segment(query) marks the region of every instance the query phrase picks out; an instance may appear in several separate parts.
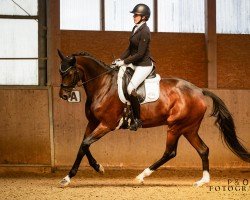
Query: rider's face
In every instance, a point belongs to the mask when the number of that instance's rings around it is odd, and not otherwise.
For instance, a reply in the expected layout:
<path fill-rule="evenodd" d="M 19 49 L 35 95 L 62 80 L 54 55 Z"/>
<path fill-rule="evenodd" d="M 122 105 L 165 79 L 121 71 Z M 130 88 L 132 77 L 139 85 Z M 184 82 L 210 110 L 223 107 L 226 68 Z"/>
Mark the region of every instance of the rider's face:
<path fill-rule="evenodd" d="M 136 25 L 139 21 L 140 23 L 141 17 L 141 16 L 137 14 L 135 14 L 133 15 L 134 21 L 134 22 Z"/>

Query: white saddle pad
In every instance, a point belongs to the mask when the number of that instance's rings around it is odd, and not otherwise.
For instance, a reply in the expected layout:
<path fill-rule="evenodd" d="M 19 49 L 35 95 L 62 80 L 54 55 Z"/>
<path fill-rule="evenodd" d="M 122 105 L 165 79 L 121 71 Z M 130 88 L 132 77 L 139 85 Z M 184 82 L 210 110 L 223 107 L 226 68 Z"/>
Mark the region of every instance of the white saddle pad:
<path fill-rule="evenodd" d="M 145 85 L 146 95 L 145 100 L 140 104 L 143 104 L 156 101 L 159 97 L 160 93 L 159 81 L 160 83 L 161 78 L 159 74 L 158 75 L 157 73 L 155 78 L 147 79 L 145 81 Z M 130 104 L 130 102 L 125 98 L 122 87 L 122 78 L 124 75 L 127 66 L 128 67 L 132 67 L 130 68 L 134 69 L 134 66 L 131 64 L 129 65 L 121 66 L 119 69 L 117 82 L 118 86 L 118 94 L 120 99 L 123 103 L 127 103 Z"/>

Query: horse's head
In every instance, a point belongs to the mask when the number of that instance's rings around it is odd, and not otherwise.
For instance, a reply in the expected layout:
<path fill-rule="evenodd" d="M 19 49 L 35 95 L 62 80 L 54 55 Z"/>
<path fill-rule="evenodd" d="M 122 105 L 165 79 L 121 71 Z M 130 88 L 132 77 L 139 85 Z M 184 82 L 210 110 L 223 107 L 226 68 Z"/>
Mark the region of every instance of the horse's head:
<path fill-rule="evenodd" d="M 71 93 L 72 91 L 80 80 L 80 75 L 76 65 L 76 58 L 73 56 L 69 56 L 65 57 L 58 49 L 58 54 L 61 59 L 61 63 L 59 71 L 62 77 L 61 82 L 60 88 L 59 95 L 62 99 L 67 100 L 69 97 L 70 99 Z"/>

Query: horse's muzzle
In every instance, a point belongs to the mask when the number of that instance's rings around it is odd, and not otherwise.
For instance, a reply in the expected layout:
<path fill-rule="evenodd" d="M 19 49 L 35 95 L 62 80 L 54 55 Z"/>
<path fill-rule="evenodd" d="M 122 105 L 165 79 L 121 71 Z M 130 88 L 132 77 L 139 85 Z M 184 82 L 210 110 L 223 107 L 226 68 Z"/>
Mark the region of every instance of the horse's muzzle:
<path fill-rule="evenodd" d="M 68 91 L 66 91 L 61 88 L 60 89 L 59 94 L 60 98 L 64 100 L 68 100 L 69 97 L 70 99 L 70 92 Z"/>
<path fill-rule="evenodd" d="M 64 100 L 68 100 L 68 96 L 67 95 L 63 95 L 61 98 Z"/>

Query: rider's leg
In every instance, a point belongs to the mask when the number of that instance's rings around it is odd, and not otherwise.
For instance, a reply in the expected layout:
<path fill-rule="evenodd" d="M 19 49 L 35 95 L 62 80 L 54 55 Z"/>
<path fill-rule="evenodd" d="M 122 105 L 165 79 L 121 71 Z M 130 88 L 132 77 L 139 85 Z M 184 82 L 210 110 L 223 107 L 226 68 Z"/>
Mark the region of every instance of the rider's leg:
<path fill-rule="evenodd" d="M 153 68 L 153 66 L 135 66 L 135 71 L 129 84 L 127 90 L 129 95 L 131 95 L 132 91 L 138 88 L 138 87 L 147 77 L 151 72 Z"/>
<path fill-rule="evenodd" d="M 137 130 L 137 128 L 141 126 L 140 115 L 140 104 L 137 96 L 136 89 L 146 78 L 150 73 L 152 70 L 153 66 L 136 66 L 135 69 L 135 71 L 131 80 L 129 84 L 127 89 L 130 96 L 130 101 L 133 112 L 133 115 L 134 119 L 131 125 L 130 126 L 130 130 Z"/>
<path fill-rule="evenodd" d="M 142 126 L 142 123 L 140 119 L 140 103 L 138 99 L 137 94 L 135 90 L 133 90 L 130 96 L 129 97 L 129 98 L 131 105 L 133 113 L 133 118 L 132 123 L 131 123 L 129 128 L 131 129 L 129 130 L 133 130 L 135 131 L 140 127 Z"/>

